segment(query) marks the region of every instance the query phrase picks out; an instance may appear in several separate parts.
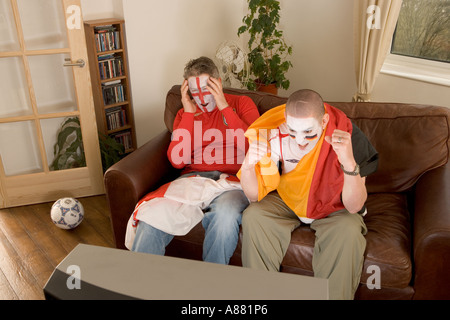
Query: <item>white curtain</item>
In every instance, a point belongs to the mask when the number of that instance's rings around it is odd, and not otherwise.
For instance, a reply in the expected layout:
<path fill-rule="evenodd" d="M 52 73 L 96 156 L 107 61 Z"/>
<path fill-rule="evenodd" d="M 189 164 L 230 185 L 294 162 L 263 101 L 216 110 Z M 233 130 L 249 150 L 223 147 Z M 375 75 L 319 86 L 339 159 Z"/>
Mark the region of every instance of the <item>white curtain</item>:
<path fill-rule="evenodd" d="M 353 98 L 353 101 L 370 101 L 371 94 L 377 78 L 386 57 L 389 51 L 403 0 L 354 0 L 354 27 L 355 49 L 355 57 L 357 84 L 357 91 Z"/>

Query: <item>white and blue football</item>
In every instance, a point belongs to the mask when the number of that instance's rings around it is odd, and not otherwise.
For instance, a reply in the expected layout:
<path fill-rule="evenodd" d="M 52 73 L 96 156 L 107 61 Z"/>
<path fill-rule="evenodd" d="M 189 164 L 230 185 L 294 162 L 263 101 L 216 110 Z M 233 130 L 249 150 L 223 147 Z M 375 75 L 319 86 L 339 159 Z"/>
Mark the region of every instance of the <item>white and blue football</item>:
<path fill-rule="evenodd" d="M 56 226 L 62 229 L 68 230 L 73 229 L 79 226 L 82 221 L 84 217 L 84 209 L 81 203 L 77 199 L 71 198 L 63 198 L 56 201 L 53 205 L 51 209 L 51 218 Z"/>

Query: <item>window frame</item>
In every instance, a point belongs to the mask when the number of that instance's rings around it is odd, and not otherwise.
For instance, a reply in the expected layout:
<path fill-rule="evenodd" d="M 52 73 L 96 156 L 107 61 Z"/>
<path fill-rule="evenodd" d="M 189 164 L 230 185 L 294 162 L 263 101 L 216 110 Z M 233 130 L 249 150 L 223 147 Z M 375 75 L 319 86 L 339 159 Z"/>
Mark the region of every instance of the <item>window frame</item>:
<path fill-rule="evenodd" d="M 426 59 L 395 54 L 389 52 L 384 62 L 380 73 L 404 78 L 450 87 L 450 63 L 431 60 Z"/>
<path fill-rule="evenodd" d="M 414 80 L 434 84 L 450 87 L 450 62 L 434 60 L 420 57 L 410 56 L 404 54 L 392 53 L 395 37 L 396 29 L 391 39 L 391 43 L 384 62 L 380 71 L 380 73 Z"/>

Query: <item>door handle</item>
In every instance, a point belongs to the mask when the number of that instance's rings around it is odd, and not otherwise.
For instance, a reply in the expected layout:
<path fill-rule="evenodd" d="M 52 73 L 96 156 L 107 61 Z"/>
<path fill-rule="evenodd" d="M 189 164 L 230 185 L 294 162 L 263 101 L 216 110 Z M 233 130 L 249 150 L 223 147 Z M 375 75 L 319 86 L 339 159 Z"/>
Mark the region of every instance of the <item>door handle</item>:
<path fill-rule="evenodd" d="M 67 67 L 72 67 L 76 66 L 81 68 L 85 67 L 86 63 L 83 59 L 79 59 L 74 63 L 72 63 L 70 58 L 67 58 L 65 59 L 66 63 L 62 66 Z"/>

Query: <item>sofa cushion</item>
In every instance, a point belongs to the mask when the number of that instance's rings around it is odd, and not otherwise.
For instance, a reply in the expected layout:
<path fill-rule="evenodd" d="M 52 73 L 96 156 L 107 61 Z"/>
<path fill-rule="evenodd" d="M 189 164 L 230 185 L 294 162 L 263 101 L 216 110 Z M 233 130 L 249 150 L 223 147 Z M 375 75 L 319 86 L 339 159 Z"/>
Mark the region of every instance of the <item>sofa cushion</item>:
<path fill-rule="evenodd" d="M 410 256 L 411 249 L 410 228 L 410 220 L 405 194 L 387 193 L 369 195 L 367 203 L 368 213 L 364 219 L 368 230 L 366 237 L 367 242 L 364 265 L 360 283 L 366 283 L 372 272 L 368 272 L 370 266 L 378 266 L 381 272 L 380 279 L 382 287 L 405 288 L 410 284 L 412 275 L 412 262 Z M 315 232 L 307 225 L 302 225 L 293 232 L 289 248 L 282 262 L 281 271 L 304 275 L 313 275 L 312 260 L 315 237 Z M 204 231 L 201 223 L 185 236 L 175 238 L 167 249 L 167 254 L 175 256 L 201 260 Z M 241 265 L 241 246 L 242 232 L 234 255 L 230 261 L 231 265 Z"/>
<path fill-rule="evenodd" d="M 394 193 L 382 193 L 378 194 L 370 194 L 366 204 L 368 209 L 368 213 L 364 218 L 368 231 L 366 237 L 367 243 L 366 247 L 365 260 L 361 282 L 366 283 L 368 278 L 373 274 L 367 272 L 368 268 L 373 265 L 378 266 L 381 271 L 381 286 L 386 287 L 405 288 L 410 284 L 412 276 L 410 214 L 408 210 L 407 199 L 406 194 Z"/>
<path fill-rule="evenodd" d="M 424 173 L 446 164 L 448 160 L 450 147 L 449 142 L 449 124 L 450 120 L 447 108 L 417 105 L 378 103 L 329 103 L 345 112 L 350 119 L 363 131 L 379 153 L 378 171 L 367 178 L 367 188 L 369 193 L 392 192 L 403 192 L 409 190 Z"/>
<path fill-rule="evenodd" d="M 409 284 L 412 276 L 412 263 L 410 257 L 411 247 L 409 214 L 407 207 L 406 194 L 385 194 L 370 194 L 367 203 L 368 213 L 364 219 L 368 230 L 366 237 L 367 242 L 363 272 L 361 278 L 361 283 L 365 283 L 372 274 L 370 266 L 379 266 L 381 273 L 380 279 L 382 287 L 406 288 Z M 312 260 L 315 237 L 314 231 L 306 226 L 301 226 L 293 232 L 289 249 L 283 261 L 282 266 L 283 271 L 307 275 L 313 275 Z"/>

